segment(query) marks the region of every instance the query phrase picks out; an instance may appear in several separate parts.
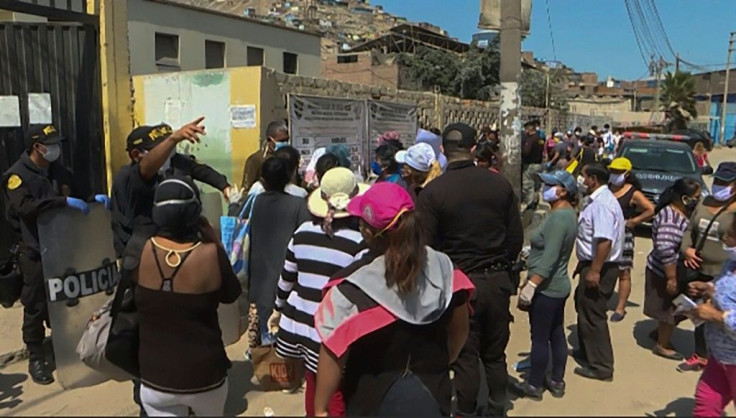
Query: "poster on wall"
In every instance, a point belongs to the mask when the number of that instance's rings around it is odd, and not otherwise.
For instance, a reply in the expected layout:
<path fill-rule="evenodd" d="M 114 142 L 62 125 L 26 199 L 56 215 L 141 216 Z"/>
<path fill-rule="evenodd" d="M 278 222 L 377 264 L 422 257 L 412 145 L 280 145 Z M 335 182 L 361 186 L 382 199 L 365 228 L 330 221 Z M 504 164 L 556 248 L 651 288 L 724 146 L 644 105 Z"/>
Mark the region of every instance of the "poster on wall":
<path fill-rule="evenodd" d="M 403 104 L 379 101 L 368 101 L 369 110 L 368 121 L 370 142 L 369 147 L 369 154 L 372 161 L 378 138 L 386 132 L 391 131 L 396 131 L 399 135 L 399 139 L 406 148 L 414 144 L 418 128 L 417 110 L 416 106 Z"/>
<path fill-rule="evenodd" d="M 299 168 L 303 171 L 309 163 L 315 150 L 334 144 L 344 144 L 350 149 L 353 170 L 357 172 L 364 162 L 364 151 L 366 119 L 365 102 L 361 100 L 338 99 L 309 96 L 289 95 L 289 118 L 290 134 L 292 145 L 301 153 L 303 165 Z"/>

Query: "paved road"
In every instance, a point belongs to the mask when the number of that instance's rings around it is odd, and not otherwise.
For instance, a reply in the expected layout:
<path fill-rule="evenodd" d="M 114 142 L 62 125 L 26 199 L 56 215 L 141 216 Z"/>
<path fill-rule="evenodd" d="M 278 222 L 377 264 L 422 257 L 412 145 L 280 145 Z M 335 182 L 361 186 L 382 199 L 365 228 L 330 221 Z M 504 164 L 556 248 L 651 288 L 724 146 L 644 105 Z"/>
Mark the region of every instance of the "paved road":
<path fill-rule="evenodd" d="M 567 369 L 567 396 L 561 400 L 548 396 L 541 402 L 520 399 L 513 402 L 512 416 L 569 415 L 623 415 L 678 416 L 692 414 L 694 389 L 699 375 L 693 373 L 683 374 L 675 370 L 675 362 L 654 356 L 650 351 L 653 343 L 646 336 L 657 324 L 642 315 L 643 291 L 643 273 L 646 256 L 651 248 L 651 239 L 640 236 L 637 241 L 632 295 L 625 320 L 610 326 L 616 361 L 614 382 L 606 383 L 587 380 L 572 374 L 575 364 L 570 358 Z M 41 386 L 33 384 L 26 374 L 26 362 L 20 362 L 0 370 L 0 415 L 10 416 L 33 415 L 100 415 L 133 416 L 138 414 L 131 396 L 132 384 L 110 382 L 90 388 L 64 391 L 56 384 Z M 256 390 L 250 382 L 252 371 L 243 358 L 244 342 L 228 348 L 228 353 L 234 365 L 230 378 L 230 391 L 226 408 L 227 415 L 262 416 L 265 407 L 271 407 L 277 415 L 303 415 L 302 394 L 263 393 Z M 20 328 L 22 309 L 17 306 L 11 309 L 0 309 L 0 353 L 10 352 L 21 348 Z M 512 325 L 512 336 L 507 352 L 510 366 L 529 352 L 529 334 L 528 317 L 524 313 L 514 310 L 515 321 Z M 692 327 L 688 324 L 675 332 L 673 342 L 682 353 L 689 354 L 693 348 Z M 566 322 L 570 347 L 577 346 L 575 327 L 576 318 L 572 301 L 567 301 Z M 736 151 L 724 149 L 712 152 L 711 160 L 714 164 L 728 159 L 736 161 Z M 510 369 L 511 378 L 517 378 L 519 374 Z M 731 407 L 727 412 L 733 416 L 735 410 Z"/>

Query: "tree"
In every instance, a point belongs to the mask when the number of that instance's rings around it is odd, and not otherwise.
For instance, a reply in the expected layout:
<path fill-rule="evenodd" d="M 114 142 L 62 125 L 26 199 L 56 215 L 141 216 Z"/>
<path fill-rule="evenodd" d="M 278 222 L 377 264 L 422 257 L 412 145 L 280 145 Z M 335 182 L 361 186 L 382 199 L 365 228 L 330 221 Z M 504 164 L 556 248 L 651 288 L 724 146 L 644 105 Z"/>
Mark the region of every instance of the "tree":
<path fill-rule="evenodd" d="M 551 68 L 547 70 L 535 69 L 527 69 L 523 70 L 520 81 L 520 92 L 522 105 L 530 107 L 543 108 L 547 107 L 547 90 L 549 87 L 549 107 L 553 109 L 565 110 L 567 102 L 565 96 L 565 92 L 568 81 L 566 74 L 562 69 Z M 549 86 L 547 78 L 549 73 Z"/>
<path fill-rule="evenodd" d="M 695 80 L 691 74 L 687 72 L 676 71 L 675 73 L 667 72 L 661 86 L 661 105 L 662 109 L 665 113 L 666 121 L 667 130 L 686 129 L 689 121 L 695 119 L 697 115 L 695 95 L 696 95 Z"/>
<path fill-rule="evenodd" d="M 414 54 L 401 54 L 398 58 L 399 64 L 406 68 L 405 87 L 416 90 L 432 91 L 436 85 L 442 94 L 458 97 L 465 99 L 488 100 L 493 98 L 495 89 L 499 82 L 500 57 L 496 43 L 486 48 L 480 48 L 473 44 L 466 53 L 459 55 L 449 51 L 426 47 L 419 47 Z"/>

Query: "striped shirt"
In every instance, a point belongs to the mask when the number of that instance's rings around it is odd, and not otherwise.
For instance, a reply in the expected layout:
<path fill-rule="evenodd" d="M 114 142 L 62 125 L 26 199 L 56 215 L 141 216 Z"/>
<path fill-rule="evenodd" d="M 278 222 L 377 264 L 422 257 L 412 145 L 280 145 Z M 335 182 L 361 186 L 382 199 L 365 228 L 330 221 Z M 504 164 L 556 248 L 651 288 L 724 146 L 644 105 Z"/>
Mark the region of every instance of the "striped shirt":
<path fill-rule="evenodd" d="M 322 230 L 321 225 L 316 225 L 311 221 L 303 224 L 298 228 L 288 246 L 284 268 L 278 283 L 276 308 L 282 312 L 276 348 L 278 354 L 283 357 L 303 359 L 308 370 L 316 373 L 321 342 L 314 326 L 314 315 L 322 298 L 322 289 L 333 275 L 347 266 L 363 255 L 365 246 L 360 232 L 353 229 L 342 229 L 335 231 L 334 238 L 328 237 Z"/>
<path fill-rule="evenodd" d="M 653 248 L 648 256 L 647 263 L 648 268 L 661 277 L 665 277 L 664 268 L 665 265 L 675 264 L 677 262 L 680 248 L 683 237 L 689 223 L 688 218 L 676 210 L 671 206 L 667 206 L 661 210 L 655 217 L 652 223 L 652 234 Z"/>

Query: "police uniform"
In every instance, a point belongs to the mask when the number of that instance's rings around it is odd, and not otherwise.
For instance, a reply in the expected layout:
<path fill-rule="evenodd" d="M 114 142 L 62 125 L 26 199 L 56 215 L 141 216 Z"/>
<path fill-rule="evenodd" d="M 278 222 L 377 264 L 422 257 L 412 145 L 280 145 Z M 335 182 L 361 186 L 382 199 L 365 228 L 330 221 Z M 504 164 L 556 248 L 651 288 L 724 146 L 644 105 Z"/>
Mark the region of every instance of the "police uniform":
<path fill-rule="evenodd" d="M 21 296 L 24 312 L 22 331 L 23 340 L 29 350 L 31 365 L 35 362 L 43 364 L 42 344 L 45 336 L 44 321 L 48 322 L 48 311 L 41 259 L 37 225 L 37 218 L 43 212 L 51 209 L 65 207 L 67 203 L 66 197 L 72 194 L 72 174 L 58 162 L 52 162 L 47 169 L 39 167 L 32 161 L 30 155 L 33 144 L 38 143 L 48 146 L 59 144 L 62 138 L 53 126 L 38 125 L 30 127 L 27 140 L 28 148 L 3 176 L 2 181 L 10 222 L 22 238 L 19 257 L 19 263 L 24 283 Z M 50 374 L 43 376 L 39 376 L 31 370 L 32 377 L 36 380 L 41 377 L 41 383 L 49 383 Z"/>
<path fill-rule="evenodd" d="M 187 176 L 211 186 L 219 190 L 223 190 L 229 186 L 227 178 L 210 167 L 206 165 L 198 163 L 193 157 L 176 153 L 170 158 L 170 167 L 149 180 L 144 179 L 141 175 L 139 162 L 134 162 L 122 168 L 113 181 L 111 200 L 115 249 L 118 257 L 122 257 L 124 249 L 133 236 L 134 231 L 139 231 L 144 236 L 143 241 L 155 232 L 152 219 L 152 214 L 155 186 L 168 175 L 172 174 Z M 142 126 L 134 130 L 127 139 L 127 152 L 137 149 L 143 151 L 149 151 L 162 142 L 173 132 L 170 126 L 163 124 L 156 126 Z"/>

